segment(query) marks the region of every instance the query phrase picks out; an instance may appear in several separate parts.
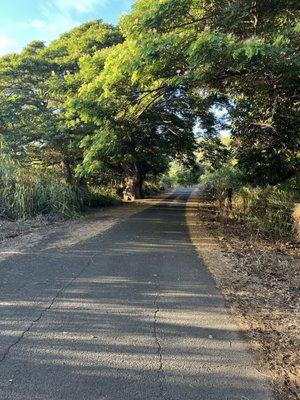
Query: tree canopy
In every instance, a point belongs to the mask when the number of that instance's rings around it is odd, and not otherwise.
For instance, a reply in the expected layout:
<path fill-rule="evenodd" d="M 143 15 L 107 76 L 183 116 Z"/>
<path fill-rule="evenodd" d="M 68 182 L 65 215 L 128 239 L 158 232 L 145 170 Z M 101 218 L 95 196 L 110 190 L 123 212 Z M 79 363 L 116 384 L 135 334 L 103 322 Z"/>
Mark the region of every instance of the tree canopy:
<path fill-rule="evenodd" d="M 255 184 L 276 183 L 294 175 L 299 169 L 299 29 L 299 9 L 296 1 L 242 1 L 168 0 L 162 1 L 140 0 L 135 3 L 132 13 L 124 18 L 120 25 L 125 37 L 139 47 L 139 76 L 157 88 L 157 93 L 170 85 L 179 89 L 188 96 L 191 91 L 198 94 L 197 107 L 206 106 L 207 111 L 212 104 L 221 104 L 229 110 L 231 117 L 231 126 L 236 156 L 240 167 L 249 181 Z M 209 119 L 202 109 L 197 116 L 205 129 Z M 207 128 L 208 134 L 213 131 Z"/>
<path fill-rule="evenodd" d="M 276 184 L 298 174 L 300 161 L 299 120 L 299 12 L 297 2 L 292 0 L 232 0 L 136 0 L 130 14 L 121 17 L 118 28 L 99 21 L 90 22 L 73 29 L 48 45 L 41 42 L 32 42 L 19 54 L 11 54 L 0 58 L 0 134 L 7 149 L 22 162 L 40 162 L 46 165 L 61 164 L 68 182 L 91 180 L 98 183 L 127 181 L 137 197 L 142 195 L 142 184 L 147 177 L 156 177 L 166 171 L 171 160 L 176 159 L 185 166 L 195 167 L 195 155 L 199 150 L 205 162 L 209 162 L 210 168 L 218 168 L 231 157 L 235 158 L 246 182 L 256 185 Z M 222 129 L 231 129 L 232 151 L 222 144 L 219 135 Z M 229 114 L 227 120 L 223 122 L 218 111 L 225 108 Z"/>

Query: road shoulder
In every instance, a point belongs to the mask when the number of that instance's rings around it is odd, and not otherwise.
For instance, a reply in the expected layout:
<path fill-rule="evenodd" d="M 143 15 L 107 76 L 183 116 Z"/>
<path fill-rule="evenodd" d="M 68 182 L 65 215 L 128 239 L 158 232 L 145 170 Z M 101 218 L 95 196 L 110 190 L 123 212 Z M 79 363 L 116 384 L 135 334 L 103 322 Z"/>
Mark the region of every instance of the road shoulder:
<path fill-rule="evenodd" d="M 91 210 L 73 219 L 55 221 L 51 223 L 40 223 L 37 220 L 35 224 L 23 223 L 24 229 L 17 229 L 11 230 L 15 233 L 6 237 L 2 237 L 0 241 L 0 262 L 15 254 L 21 254 L 38 245 L 43 242 L 43 250 L 47 250 L 55 248 L 61 250 L 104 233 L 120 222 L 131 216 L 157 204 L 170 193 L 165 192 L 154 198 L 141 200 L 131 203 L 122 203 L 116 206 L 102 208 Z"/>
<path fill-rule="evenodd" d="M 234 322 L 238 327 L 242 336 L 247 344 L 248 350 L 251 355 L 253 366 L 270 385 L 273 388 L 272 379 L 272 375 L 262 366 L 258 344 L 252 339 L 249 333 L 249 327 L 241 314 L 239 309 L 232 296 L 234 287 L 230 287 L 230 279 L 227 278 L 235 276 L 234 260 L 223 251 L 219 241 L 200 219 L 199 212 L 199 193 L 196 188 L 192 193 L 187 204 L 186 215 L 186 219 L 191 241 L 192 241 L 200 258 L 211 274 L 215 282 L 216 286 L 224 296 L 225 303 Z M 273 389 L 273 396 L 274 400 L 282 400 L 277 391 Z"/>

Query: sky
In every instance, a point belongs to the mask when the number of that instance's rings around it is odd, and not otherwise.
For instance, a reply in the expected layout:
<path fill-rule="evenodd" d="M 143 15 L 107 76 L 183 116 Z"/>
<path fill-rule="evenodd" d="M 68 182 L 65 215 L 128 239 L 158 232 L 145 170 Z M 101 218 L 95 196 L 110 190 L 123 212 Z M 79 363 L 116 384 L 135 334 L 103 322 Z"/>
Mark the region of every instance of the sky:
<path fill-rule="evenodd" d="M 0 55 L 13 52 L 18 52 L 26 45 L 33 40 L 41 40 L 47 43 L 56 38 L 61 34 L 84 22 L 95 19 L 101 19 L 106 22 L 116 24 L 119 16 L 123 13 L 130 11 L 133 0 L 0 0 Z"/>

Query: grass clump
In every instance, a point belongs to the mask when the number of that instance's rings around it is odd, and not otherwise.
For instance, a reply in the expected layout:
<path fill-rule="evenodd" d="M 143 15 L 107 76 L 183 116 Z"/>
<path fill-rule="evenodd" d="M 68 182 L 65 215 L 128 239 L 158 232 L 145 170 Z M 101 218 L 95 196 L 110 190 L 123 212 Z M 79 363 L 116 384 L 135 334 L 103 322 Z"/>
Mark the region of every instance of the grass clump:
<path fill-rule="evenodd" d="M 274 186 L 259 187 L 243 186 L 243 177 L 239 171 L 233 166 L 223 166 L 223 167 L 211 173 L 206 174 L 201 177 L 201 183 L 205 184 L 206 193 L 212 198 L 216 200 L 218 205 L 219 214 L 242 220 L 248 223 L 256 229 L 267 231 L 277 235 L 292 235 L 294 230 L 293 211 L 295 203 L 299 201 L 300 197 L 299 190 L 300 185 L 296 177 L 281 184 Z M 227 195 L 229 187 L 232 191 L 232 204 L 228 208 L 228 199 Z"/>
<path fill-rule="evenodd" d="M 236 193 L 233 198 L 233 207 L 235 215 L 236 215 L 248 222 L 257 229 L 269 231 L 277 235 L 289 235 L 293 233 L 294 223 L 292 215 L 294 206 L 296 199 L 295 194 L 291 191 L 283 190 L 279 187 L 256 188 L 249 187 L 243 188 Z"/>
<path fill-rule="evenodd" d="M 81 188 L 75 185 L 68 184 L 57 176 L 49 174 L 47 171 L 43 171 L 33 167 L 25 169 L 6 160 L 0 164 L 0 217 L 13 220 L 31 218 L 41 214 L 57 214 L 65 218 L 69 218 L 88 207 L 94 207 L 112 205 L 117 201 L 117 197 L 114 193 L 96 188 Z"/>
<path fill-rule="evenodd" d="M 110 206 L 115 205 L 120 203 L 121 199 L 117 193 L 118 192 L 114 189 L 97 187 L 90 187 L 86 190 L 85 197 L 85 203 L 87 206 L 92 208 Z"/>

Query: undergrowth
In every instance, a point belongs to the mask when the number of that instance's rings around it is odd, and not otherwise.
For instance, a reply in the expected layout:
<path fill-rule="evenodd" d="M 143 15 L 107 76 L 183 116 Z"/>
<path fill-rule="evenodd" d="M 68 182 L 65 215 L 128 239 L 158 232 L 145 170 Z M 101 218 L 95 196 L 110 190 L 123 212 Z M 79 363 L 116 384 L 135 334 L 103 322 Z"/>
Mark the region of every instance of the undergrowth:
<path fill-rule="evenodd" d="M 243 180 L 241 175 L 233 166 L 225 166 L 211 173 L 204 175 L 200 181 L 206 185 L 207 194 L 213 198 L 218 202 L 219 214 L 245 221 L 255 228 L 261 230 L 267 231 L 276 235 L 292 235 L 294 232 L 293 210 L 296 203 L 300 201 L 299 185 L 299 178 L 296 177 L 276 186 L 257 187 L 243 186 Z M 229 187 L 232 191 L 232 208 L 228 206 L 228 192 Z"/>
<path fill-rule="evenodd" d="M 0 163 L 0 217 L 13 220 L 30 218 L 42 214 L 58 214 L 64 217 L 68 218 L 83 210 L 87 207 L 92 207 L 105 206 L 113 204 L 118 200 L 116 194 L 110 191 L 97 188 L 80 188 L 77 186 L 68 184 L 58 176 L 47 171 L 42 171 L 35 167 L 23 168 L 3 157 Z"/>

